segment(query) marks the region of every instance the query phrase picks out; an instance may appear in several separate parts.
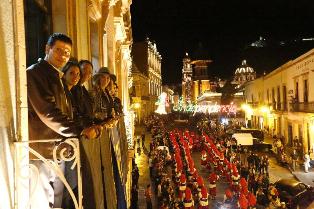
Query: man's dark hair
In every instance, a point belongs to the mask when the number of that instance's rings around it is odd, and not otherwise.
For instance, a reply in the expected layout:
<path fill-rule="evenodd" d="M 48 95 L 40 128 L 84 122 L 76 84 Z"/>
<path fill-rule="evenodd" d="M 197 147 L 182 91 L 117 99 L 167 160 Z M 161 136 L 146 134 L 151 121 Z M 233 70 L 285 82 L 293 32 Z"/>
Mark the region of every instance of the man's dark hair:
<path fill-rule="evenodd" d="M 84 64 L 90 64 L 92 67 L 93 69 L 93 64 L 88 60 L 80 60 L 79 63 L 80 67 L 81 66 Z"/>
<path fill-rule="evenodd" d="M 61 41 L 71 45 L 72 47 L 72 42 L 71 38 L 64 34 L 60 33 L 54 33 L 50 35 L 47 42 L 47 45 L 52 46 L 54 45 L 56 41 Z"/>

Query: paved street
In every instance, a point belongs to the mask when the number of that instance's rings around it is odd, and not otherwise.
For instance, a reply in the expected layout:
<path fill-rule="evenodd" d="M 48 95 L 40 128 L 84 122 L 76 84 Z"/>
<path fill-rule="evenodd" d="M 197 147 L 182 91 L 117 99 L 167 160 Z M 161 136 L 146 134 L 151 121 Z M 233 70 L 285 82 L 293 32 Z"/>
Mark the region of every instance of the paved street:
<path fill-rule="evenodd" d="M 270 172 L 272 173 L 276 173 L 276 175 L 271 177 L 271 182 L 272 180 L 276 181 L 277 179 L 277 177 L 286 178 L 285 175 L 288 175 L 286 171 L 288 170 L 291 175 L 300 181 L 308 185 L 314 186 L 314 181 L 313 183 L 314 177 L 314 168 L 310 168 L 308 173 L 305 173 L 303 168 L 299 166 L 297 167 L 295 171 L 291 171 L 293 170 L 290 168 L 284 169 L 284 168 L 279 166 L 276 162 L 276 160 L 273 156 L 273 158 L 271 158 L 272 165 L 270 167 Z M 273 143 L 273 139 L 269 136 L 265 135 L 265 143 L 269 143 L 271 144 Z"/>
<path fill-rule="evenodd" d="M 145 128 L 138 126 L 136 129 L 135 135 L 139 135 L 145 132 L 145 139 L 146 138 L 145 142 L 145 146 L 144 150 L 142 146 L 142 140 L 140 144 L 141 151 L 140 155 L 137 151 L 137 149 L 139 146 L 138 142 L 135 147 L 135 152 L 136 154 L 135 161 L 139 169 L 139 179 L 138 183 L 139 187 L 138 196 L 138 203 L 139 209 L 146 209 L 145 190 L 147 185 L 150 184 L 152 185 L 149 173 L 148 158 L 149 144 L 151 140 L 151 134 L 145 131 Z M 155 197 L 155 195 L 153 191 L 153 187 L 152 186 L 153 200 L 153 209 L 157 208 Z"/>

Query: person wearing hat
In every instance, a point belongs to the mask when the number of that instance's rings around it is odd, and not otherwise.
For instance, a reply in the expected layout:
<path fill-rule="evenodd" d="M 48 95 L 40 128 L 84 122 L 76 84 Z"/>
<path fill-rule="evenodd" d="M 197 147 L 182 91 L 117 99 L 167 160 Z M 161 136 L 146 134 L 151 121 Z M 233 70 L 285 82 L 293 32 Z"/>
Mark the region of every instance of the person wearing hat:
<path fill-rule="evenodd" d="M 184 205 L 184 209 L 191 209 L 195 208 L 193 207 L 194 205 L 194 201 L 192 195 L 191 189 L 188 186 L 185 191 Z"/>
<path fill-rule="evenodd" d="M 213 198 L 213 201 L 216 197 L 216 183 L 218 179 L 218 177 L 216 173 L 214 172 L 212 172 L 209 177 L 209 193 L 211 197 L 212 200 Z"/>
<path fill-rule="evenodd" d="M 180 194 L 183 199 L 184 197 L 185 191 L 187 187 L 186 186 L 187 181 L 186 178 L 185 174 L 181 174 L 180 178 L 179 191 L 179 196 Z"/>
<path fill-rule="evenodd" d="M 201 192 L 199 192 L 199 209 L 208 209 L 208 193 L 206 187 L 203 186 L 201 189 Z"/>
<path fill-rule="evenodd" d="M 110 84 L 111 80 L 111 74 L 108 68 L 106 67 L 101 67 L 98 71 L 93 77 L 92 79 L 94 87 L 94 111 L 95 117 L 97 122 L 105 122 L 114 117 L 113 99 L 112 98 L 108 90 L 108 85 Z"/>

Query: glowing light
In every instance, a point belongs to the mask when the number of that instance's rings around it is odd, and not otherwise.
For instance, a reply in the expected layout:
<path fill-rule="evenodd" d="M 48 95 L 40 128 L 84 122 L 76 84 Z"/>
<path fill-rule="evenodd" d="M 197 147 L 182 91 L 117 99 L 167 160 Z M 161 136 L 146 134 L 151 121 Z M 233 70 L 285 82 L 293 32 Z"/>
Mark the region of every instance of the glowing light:
<path fill-rule="evenodd" d="M 134 103 L 133 106 L 135 109 L 139 109 L 141 107 L 140 103 Z"/>
<path fill-rule="evenodd" d="M 266 114 L 270 113 L 270 111 L 269 107 L 265 106 L 261 106 L 263 107 L 260 107 L 260 111 L 263 113 L 268 113 Z"/>
<path fill-rule="evenodd" d="M 227 119 L 229 118 L 222 118 L 221 120 L 221 124 L 226 125 L 228 125 L 229 120 Z"/>
<path fill-rule="evenodd" d="M 250 106 L 246 104 L 242 104 L 241 107 L 246 113 L 246 114 L 251 115 L 253 114 L 253 110 Z"/>
<path fill-rule="evenodd" d="M 194 113 L 192 114 L 201 113 L 208 113 L 208 114 L 221 112 L 226 113 L 230 113 L 235 114 L 237 110 L 236 106 L 232 103 L 229 105 L 208 104 L 204 105 L 199 105 L 197 104 L 195 105 L 191 103 L 185 106 L 183 106 L 183 104 L 182 97 L 181 97 L 178 103 L 178 105 L 173 108 L 174 111 L 189 112 Z"/>
<path fill-rule="evenodd" d="M 162 92 L 159 97 L 159 98 L 158 102 L 155 103 L 159 106 L 158 107 L 155 111 L 155 113 L 162 114 L 167 114 L 166 110 L 167 100 L 167 94 L 164 92 Z"/>
<path fill-rule="evenodd" d="M 313 132 L 314 134 L 314 117 L 311 117 L 310 120 L 310 128 L 311 132 Z"/>
<path fill-rule="evenodd" d="M 134 137 L 133 139 L 134 133 L 134 121 L 135 115 L 133 111 L 128 111 L 124 113 L 126 114 L 125 115 L 124 120 L 126 130 L 126 134 L 128 145 L 128 149 L 130 149 L 134 148 Z"/>

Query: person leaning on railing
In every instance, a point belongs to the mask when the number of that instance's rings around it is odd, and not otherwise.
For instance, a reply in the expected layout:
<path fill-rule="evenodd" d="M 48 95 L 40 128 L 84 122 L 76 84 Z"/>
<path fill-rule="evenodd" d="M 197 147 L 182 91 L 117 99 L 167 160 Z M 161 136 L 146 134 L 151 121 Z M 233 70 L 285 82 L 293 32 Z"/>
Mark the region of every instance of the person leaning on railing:
<path fill-rule="evenodd" d="M 46 45 L 44 59 L 39 59 L 38 63 L 34 64 L 28 68 L 26 72 L 27 76 L 27 84 L 28 102 L 29 140 L 36 140 L 54 139 L 59 140 L 68 137 L 78 137 L 82 135 L 89 139 L 96 138 L 101 131 L 101 126 L 95 126 L 87 127 L 82 126 L 76 121 L 71 119 L 72 108 L 69 104 L 66 96 L 61 79 L 64 73 L 60 71 L 70 59 L 72 46 L 72 40 L 66 35 L 58 33 L 54 33 L 49 38 Z M 61 197 L 54 196 L 58 188 L 55 184 L 56 174 L 47 167 L 43 161 L 38 161 L 31 160 L 31 164 L 37 167 L 39 174 L 33 173 L 30 179 L 31 185 L 36 186 L 32 193 L 32 197 L 31 208 L 34 209 L 38 208 L 43 209 L 48 209 L 62 206 L 55 204 Z M 31 148 L 47 159 L 52 159 L 52 151 L 55 146 L 53 143 L 30 143 Z M 30 156 L 30 159 L 34 159 L 34 156 Z"/>
<path fill-rule="evenodd" d="M 107 67 L 101 67 L 96 74 L 92 77 L 93 83 L 93 92 L 92 96 L 93 100 L 93 105 L 95 121 L 97 124 L 101 124 L 107 127 L 111 127 L 116 124 L 117 120 L 116 114 L 114 108 L 113 98 L 111 96 L 109 92 L 110 92 L 112 83 L 113 82 L 112 75 Z"/>
<path fill-rule="evenodd" d="M 77 85 L 81 77 L 81 72 L 79 64 L 75 61 L 70 61 L 63 67 L 62 72 L 64 73 L 62 79 L 65 92 L 68 99 L 68 102 L 71 104 L 72 108 L 72 115 L 71 119 L 75 119 L 80 122 L 81 125 L 89 125 L 93 123 L 90 123 L 84 121 L 80 115 L 78 106 L 74 99 L 74 97 L 71 90 L 72 90 L 75 85 Z M 78 196 L 78 178 L 76 169 L 72 169 L 71 166 L 72 168 L 73 161 L 68 161 L 70 162 L 65 162 L 64 169 L 64 174 L 76 197 Z M 69 193 L 66 189 L 63 189 L 62 208 L 73 209 L 75 208 L 73 201 Z M 59 192 L 62 193 L 62 191 Z"/>
<path fill-rule="evenodd" d="M 116 76 L 112 74 L 111 79 L 112 80 L 108 86 L 109 88 L 109 92 L 111 96 L 113 99 L 113 104 L 114 110 L 116 115 L 123 115 L 123 107 L 120 98 L 117 97 L 118 91 L 118 86 L 116 82 Z"/>
<path fill-rule="evenodd" d="M 93 102 L 91 96 L 88 91 L 84 85 L 84 84 L 89 82 L 92 76 L 93 66 L 91 62 L 87 60 L 80 60 L 78 64 L 80 68 L 81 72 L 80 80 L 79 80 L 78 84 L 74 86 L 71 90 L 71 92 L 73 96 L 73 103 L 75 104 L 77 113 L 76 116 L 78 116 L 83 123 L 88 123 L 93 125 L 94 121 Z"/>

